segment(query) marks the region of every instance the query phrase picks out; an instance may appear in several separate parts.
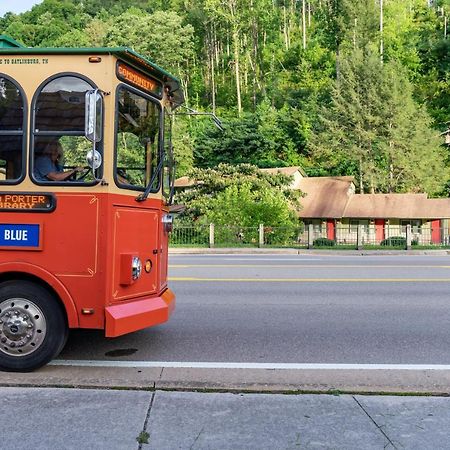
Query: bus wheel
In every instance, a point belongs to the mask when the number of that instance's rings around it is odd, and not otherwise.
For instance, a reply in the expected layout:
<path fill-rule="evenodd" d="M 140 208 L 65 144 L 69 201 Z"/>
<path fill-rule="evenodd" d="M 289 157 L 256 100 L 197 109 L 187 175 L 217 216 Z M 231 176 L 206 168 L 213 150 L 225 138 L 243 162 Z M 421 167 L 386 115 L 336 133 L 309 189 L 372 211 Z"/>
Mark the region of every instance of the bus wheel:
<path fill-rule="evenodd" d="M 63 310 L 53 295 L 43 287 L 29 281 L 16 280 L 0 283 L 0 370 L 19 372 L 31 371 L 45 365 L 61 351 L 67 339 L 68 333 L 68 328 Z"/>

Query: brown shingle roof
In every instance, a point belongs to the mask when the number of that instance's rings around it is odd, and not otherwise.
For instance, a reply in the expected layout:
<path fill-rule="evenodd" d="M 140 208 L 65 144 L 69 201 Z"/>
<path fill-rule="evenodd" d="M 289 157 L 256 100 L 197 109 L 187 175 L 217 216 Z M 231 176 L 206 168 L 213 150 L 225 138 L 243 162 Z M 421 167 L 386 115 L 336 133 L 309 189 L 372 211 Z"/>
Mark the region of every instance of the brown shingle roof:
<path fill-rule="evenodd" d="M 355 194 L 350 198 L 342 216 L 353 218 L 416 218 L 416 211 L 420 205 L 419 202 L 423 203 L 427 196 L 426 194 Z"/>
<path fill-rule="evenodd" d="M 300 189 L 306 195 L 301 200 L 302 209 L 299 212 L 299 217 L 306 218 L 340 218 L 342 217 L 350 195 L 354 192 L 353 177 L 306 177 L 301 180 L 299 185 Z"/>
<path fill-rule="evenodd" d="M 355 218 L 376 218 L 421 219 L 437 219 L 450 217 L 450 199 L 428 199 L 426 194 L 355 194 L 350 198 L 344 213 L 344 217 Z"/>
<path fill-rule="evenodd" d="M 392 219 L 437 219 L 450 218 L 450 199 L 428 199 L 426 193 L 418 194 L 354 194 L 353 177 L 313 177 L 301 179 L 299 188 L 307 195 L 300 200 L 303 208 L 299 213 L 299 217 L 304 218 L 366 218 L 373 219 L 377 218 Z"/>

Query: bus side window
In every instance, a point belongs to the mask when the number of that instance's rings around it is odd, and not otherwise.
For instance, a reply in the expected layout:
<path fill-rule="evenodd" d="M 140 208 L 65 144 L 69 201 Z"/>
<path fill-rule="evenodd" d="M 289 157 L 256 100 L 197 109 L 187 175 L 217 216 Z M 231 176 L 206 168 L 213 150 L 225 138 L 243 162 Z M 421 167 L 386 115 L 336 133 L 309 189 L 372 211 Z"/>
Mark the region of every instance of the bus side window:
<path fill-rule="evenodd" d="M 23 174 L 24 170 L 23 160 L 24 146 L 24 126 L 25 128 L 24 99 L 21 90 L 17 84 L 5 76 L 0 73 L 0 183 L 5 184 L 19 181 Z"/>
<path fill-rule="evenodd" d="M 92 144 L 85 138 L 85 100 L 86 92 L 92 90 L 93 86 L 80 76 L 68 75 L 63 75 L 51 78 L 40 90 L 37 94 L 34 109 L 35 113 L 32 119 L 33 129 L 33 136 L 32 145 L 33 157 L 32 178 L 40 184 L 52 183 L 77 182 L 81 184 L 91 184 L 95 182 L 91 172 L 87 166 L 86 155 L 92 148 Z M 97 150 L 100 150 L 101 142 L 97 144 Z"/>

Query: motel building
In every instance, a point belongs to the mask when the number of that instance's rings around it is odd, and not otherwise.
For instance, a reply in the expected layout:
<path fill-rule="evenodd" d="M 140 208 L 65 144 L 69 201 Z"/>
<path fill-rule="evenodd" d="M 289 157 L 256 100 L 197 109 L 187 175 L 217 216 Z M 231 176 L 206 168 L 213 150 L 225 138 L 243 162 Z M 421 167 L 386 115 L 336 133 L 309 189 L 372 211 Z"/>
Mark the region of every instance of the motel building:
<path fill-rule="evenodd" d="M 300 190 L 305 194 L 301 199 L 302 209 L 297 213 L 306 226 L 305 231 L 311 223 L 315 239 L 323 237 L 333 240 L 340 244 L 354 244 L 357 239 L 358 227 L 362 233 L 362 244 L 379 244 L 386 239 L 399 236 L 406 237 L 407 225 L 411 226 L 411 237 L 414 244 L 450 244 L 450 198 L 430 199 L 426 193 L 384 194 L 356 194 L 354 178 L 349 176 L 335 177 L 307 177 L 299 167 L 290 167 L 286 168 L 261 169 L 269 173 L 280 172 L 293 177 L 291 188 Z M 307 242 L 307 230 L 299 238 L 299 242 Z"/>

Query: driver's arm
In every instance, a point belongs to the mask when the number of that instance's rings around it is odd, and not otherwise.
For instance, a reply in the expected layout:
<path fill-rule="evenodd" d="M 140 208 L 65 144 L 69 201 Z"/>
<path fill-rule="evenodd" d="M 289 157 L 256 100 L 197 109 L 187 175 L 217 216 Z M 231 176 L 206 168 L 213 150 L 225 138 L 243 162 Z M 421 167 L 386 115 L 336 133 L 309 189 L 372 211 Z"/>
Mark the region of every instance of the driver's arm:
<path fill-rule="evenodd" d="M 53 172 L 47 173 L 46 177 L 50 180 L 53 181 L 64 181 L 74 174 L 83 170 L 83 168 L 81 167 L 76 167 L 76 168 L 63 172 Z"/>

